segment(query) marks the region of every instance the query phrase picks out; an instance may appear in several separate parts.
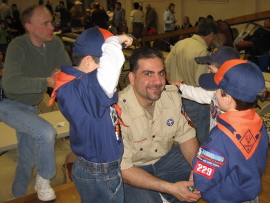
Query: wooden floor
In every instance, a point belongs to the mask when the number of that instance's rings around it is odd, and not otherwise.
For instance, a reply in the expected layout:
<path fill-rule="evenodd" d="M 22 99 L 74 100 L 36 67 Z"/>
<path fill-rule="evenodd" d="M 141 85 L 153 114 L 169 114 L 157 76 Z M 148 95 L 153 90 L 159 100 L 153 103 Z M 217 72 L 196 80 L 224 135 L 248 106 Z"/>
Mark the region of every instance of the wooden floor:
<path fill-rule="evenodd" d="M 80 203 L 80 197 L 73 183 L 67 183 L 69 184 L 62 185 L 54 188 L 54 189 L 56 193 L 56 200 L 49 202 L 60 203 Z M 264 172 L 262 180 L 262 191 L 260 195 L 259 194 L 260 203 L 270 203 L 270 147 L 268 150 L 268 160 L 266 169 Z M 38 200 L 37 196 L 36 194 L 32 194 L 27 196 L 10 201 L 7 203 L 45 203 L 42 201 Z M 200 200 L 196 203 L 207 203 L 203 200 Z"/>

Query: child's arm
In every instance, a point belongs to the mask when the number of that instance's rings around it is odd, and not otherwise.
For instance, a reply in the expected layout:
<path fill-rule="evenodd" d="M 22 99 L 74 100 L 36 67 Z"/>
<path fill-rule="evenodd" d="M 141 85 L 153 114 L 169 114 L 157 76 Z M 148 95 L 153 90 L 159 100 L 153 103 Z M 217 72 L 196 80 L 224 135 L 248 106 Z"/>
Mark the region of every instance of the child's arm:
<path fill-rule="evenodd" d="M 104 91 L 108 96 L 108 97 L 112 98 L 114 93 L 116 90 L 116 88 L 121 71 L 122 66 L 125 60 L 124 55 L 122 51 L 122 44 L 126 44 L 124 45 L 129 46 L 132 44 L 133 39 L 130 37 L 126 35 L 120 35 L 118 36 L 114 36 L 107 38 L 105 42 L 102 47 L 103 54 L 102 55 L 100 59 L 100 65 L 98 69 L 97 70 L 97 77 L 100 85 Z"/>
<path fill-rule="evenodd" d="M 189 99 L 202 104 L 210 104 L 211 102 L 211 98 L 214 96 L 215 92 L 216 91 L 209 91 L 204 89 L 200 87 L 196 87 L 184 84 L 181 84 L 179 89 L 180 89 L 182 93 L 182 97 L 188 99 Z"/>
<path fill-rule="evenodd" d="M 182 84 L 183 80 L 179 80 L 178 82 L 168 82 L 172 85 L 175 85 L 180 89 L 182 93 L 182 97 L 199 103 L 204 104 L 210 104 L 211 102 L 211 98 L 214 96 L 215 92 L 216 91 L 209 91 L 204 89 L 200 87 L 195 87 L 190 85 Z"/>

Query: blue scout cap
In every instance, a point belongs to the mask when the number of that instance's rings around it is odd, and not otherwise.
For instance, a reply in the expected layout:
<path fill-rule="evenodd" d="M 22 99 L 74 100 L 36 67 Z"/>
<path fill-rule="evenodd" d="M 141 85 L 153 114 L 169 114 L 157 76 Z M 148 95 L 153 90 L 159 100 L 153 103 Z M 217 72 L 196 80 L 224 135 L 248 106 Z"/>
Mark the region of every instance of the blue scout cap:
<path fill-rule="evenodd" d="M 76 40 L 74 44 L 73 52 L 77 54 L 80 54 L 88 56 L 96 56 L 100 57 L 102 56 L 102 52 L 101 48 L 103 44 L 107 38 L 113 36 L 113 35 L 110 31 L 100 28 L 96 26 L 97 27 L 90 28 L 81 33 L 79 37 Z"/>
<path fill-rule="evenodd" d="M 207 89 L 221 89 L 225 91 L 225 92 L 233 97 L 242 101 L 249 102 L 253 102 L 257 100 L 257 96 L 265 86 L 265 83 L 263 75 L 260 69 L 256 64 L 251 62 L 252 61 L 238 59 L 234 59 L 225 62 L 219 69 L 215 74 L 211 73 L 206 73 L 201 75 L 199 79 L 199 83 L 202 88 Z"/>
<path fill-rule="evenodd" d="M 239 54 L 234 48 L 226 46 L 220 46 L 214 49 L 213 49 L 209 56 L 200 57 L 196 57 L 194 58 L 197 63 L 210 63 L 215 62 L 221 65 L 225 62 L 232 59 L 240 59 Z"/>

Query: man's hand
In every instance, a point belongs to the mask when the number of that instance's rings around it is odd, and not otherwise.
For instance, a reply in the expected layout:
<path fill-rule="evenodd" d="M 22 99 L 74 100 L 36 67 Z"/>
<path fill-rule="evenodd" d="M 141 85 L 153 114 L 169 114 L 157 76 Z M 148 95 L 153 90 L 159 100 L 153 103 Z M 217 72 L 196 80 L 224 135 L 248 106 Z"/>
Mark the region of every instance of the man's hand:
<path fill-rule="evenodd" d="M 48 85 L 46 86 L 53 88 L 55 83 L 55 76 L 61 71 L 58 69 L 54 69 L 50 77 L 47 77 L 47 81 Z"/>
<path fill-rule="evenodd" d="M 133 39 L 127 35 L 125 34 L 121 35 L 118 35 L 118 36 L 120 39 L 123 45 L 124 43 L 126 48 L 127 47 L 131 45 L 132 45 Z"/>
<path fill-rule="evenodd" d="M 172 184 L 169 190 L 171 194 L 179 200 L 182 201 L 191 202 L 195 202 L 199 200 L 201 198 L 200 191 L 196 190 L 192 192 L 188 189 L 188 186 L 194 186 L 194 185 L 193 181 L 178 181 L 180 182 L 172 183 Z"/>

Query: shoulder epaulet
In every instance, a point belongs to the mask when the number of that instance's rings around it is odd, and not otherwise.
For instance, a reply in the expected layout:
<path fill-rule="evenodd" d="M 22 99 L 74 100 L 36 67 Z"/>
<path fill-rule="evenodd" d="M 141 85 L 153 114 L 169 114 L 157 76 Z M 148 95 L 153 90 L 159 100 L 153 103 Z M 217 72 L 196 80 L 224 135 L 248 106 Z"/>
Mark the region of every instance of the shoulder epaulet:
<path fill-rule="evenodd" d="M 165 88 L 166 88 L 165 91 L 168 92 L 178 92 L 179 90 L 179 88 L 175 85 L 166 85 Z"/>

